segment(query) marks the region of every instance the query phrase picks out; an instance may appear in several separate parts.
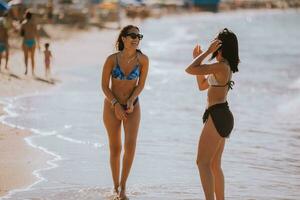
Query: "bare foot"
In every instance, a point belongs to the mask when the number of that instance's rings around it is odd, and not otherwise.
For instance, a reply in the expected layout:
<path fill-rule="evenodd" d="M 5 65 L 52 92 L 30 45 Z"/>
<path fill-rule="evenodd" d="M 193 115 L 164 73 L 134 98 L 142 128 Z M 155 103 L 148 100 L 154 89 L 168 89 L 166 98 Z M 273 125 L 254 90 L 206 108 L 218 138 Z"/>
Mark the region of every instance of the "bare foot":
<path fill-rule="evenodd" d="M 114 189 L 113 193 L 113 197 L 112 200 L 120 200 L 119 196 L 119 192 L 118 189 Z"/>
<path fill-rule="evenodd" d="M 120 195 L 119 193 L 120 200 L 129 200 L 129 199 L 126 195 L 125 190 L 121 190 Z"/>
<path fill-rule="evenodd" d="M 118 195 L 117 193 L 116 195 L 114 195 L 112 200 L 120 200 L 119 196 Z"/>

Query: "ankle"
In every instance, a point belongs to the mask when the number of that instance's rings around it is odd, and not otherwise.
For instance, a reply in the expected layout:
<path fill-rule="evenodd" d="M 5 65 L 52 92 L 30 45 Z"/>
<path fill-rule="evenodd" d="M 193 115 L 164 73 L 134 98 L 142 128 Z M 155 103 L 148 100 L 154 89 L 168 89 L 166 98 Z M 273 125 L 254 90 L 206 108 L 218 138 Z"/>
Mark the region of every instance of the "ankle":
<path fill-rule="evenodd" d="M 114 188 L 114 192 L 119 193 L 119 186 L 115 186 Z"/>
<path fill-rule="evenodd" d="M 120 186 L 120 190 L 121 192 L 125 192 L 126 188 L 126 186 Z"/>

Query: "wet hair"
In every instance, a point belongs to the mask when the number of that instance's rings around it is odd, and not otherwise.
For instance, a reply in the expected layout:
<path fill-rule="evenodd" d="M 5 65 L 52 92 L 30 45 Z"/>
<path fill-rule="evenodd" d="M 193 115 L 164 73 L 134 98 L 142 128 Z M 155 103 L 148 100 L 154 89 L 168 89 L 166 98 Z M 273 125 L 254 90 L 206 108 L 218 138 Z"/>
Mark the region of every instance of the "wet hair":
<path fill-rule="evenodd" d="M 217 56 L 219 49 L 222 53 L 222 57 L 227 60 L 233 73 L 238 72 L 238 65 L 240 61 L 239 59 L 238 46 L 238 41 L 236 35 L 232 32 L 226 28 L 225 28 L 218 34 L 217 39 L 221 40 L 222 44 L 222 45 L 218 50 L 214 52 L 211 58 L 211 60 L 215 58 Z"/>
<path fill-rule="evenodd" d="M 45 43 L 45 48 L 49 48 L 50 44 L 49 43 Z"/>
<path fill-rule="evenodd" d="M 133 29 L 133 28 L 138 30 L 139 32 L 139 28 L 136 26 L 132 25 L 128 25 L 124 27 L 120 32 L 118 38 L 116 42 L 116 46 L 115 44 L 117 50 L 120 51 L 121 51 L 125 48 L 124 43 L 122 39 L 122 37 L 126 37 L 126 35 L 129 31 L 129 30 Z M 141 50 L 137 49 L 138 52 L 142 53 Z"/>
<path fill-rule="evenodd" d="M 28 11 L 27 13 L 26 11 L 25 17 L 28 21 L 29 20 L 32 18 L 32 13 Z"/>

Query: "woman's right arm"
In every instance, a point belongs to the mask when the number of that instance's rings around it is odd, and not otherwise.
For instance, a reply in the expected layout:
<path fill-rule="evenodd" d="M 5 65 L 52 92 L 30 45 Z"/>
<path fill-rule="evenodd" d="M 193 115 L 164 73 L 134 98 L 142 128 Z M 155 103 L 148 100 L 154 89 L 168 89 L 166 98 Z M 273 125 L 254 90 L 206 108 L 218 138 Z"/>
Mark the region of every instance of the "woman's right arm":
<path fill-rule="evenodd" d="M 196 75 L 197 82 L 199 90 L 201 91 L 205 90 L 209 88 L 209 84 L 208 84 L 207 80 L 204 75 Z"/>
<path fill-rule="evenodd" d="M 206 75 L 196 75 L 196 79 L 197 81 L 198 87 L 200 91 L 208 89 L 209 87 L 207 80 L 205 76 Z M 203 52 L 200 45 L 198 44 L 194 47 L 193 52 L 193 59 L 197 58 L 197 57 L 203 53 Z"/>
<path fill-rule="evenodd" d="M 114 106 L 114 110 L 116 117 L 120 120 L 125 120 L 127 119 L 127 115 L 123 108 L 122 108 L 120 104 L 115 97 L 112 92 L 109 86 L 110 81 L 111 73 L 114 63 L 114 55 L 112 55 L 107 58 L 103 67 L 102 76 L 102 82 L 101 80 L 102 89 L 105 95 L 107 100 L 112 104 L 114 104 L 111 106 Z"/>
<path fill-rule="evenodd" d="M 101 87 L 102 85 L 102 90 L 104 93 L 109 102 L 110 102 L 115 98 L 110 88 L 109 87 L 111 73 L 112 67 L 114 63 L 113 60 L 112 55 L 107 58 L 103 67 L 102 76 Z"/>
<path fill-rule="evenodd" d="M 6 28 L 3 30 L 5 30 L 4 33 L 5 40 L 6 48 L 9 48 L 8 44 L 9 46 L 8 40 L 8 36 L 9 38 L 8 33 L 8 32 Z"/>
<path fill-rule="evenodd" d="M 20 30 L 20 36 L 23 37 L 25 36 L 24 24 L 22 22 Z"/>

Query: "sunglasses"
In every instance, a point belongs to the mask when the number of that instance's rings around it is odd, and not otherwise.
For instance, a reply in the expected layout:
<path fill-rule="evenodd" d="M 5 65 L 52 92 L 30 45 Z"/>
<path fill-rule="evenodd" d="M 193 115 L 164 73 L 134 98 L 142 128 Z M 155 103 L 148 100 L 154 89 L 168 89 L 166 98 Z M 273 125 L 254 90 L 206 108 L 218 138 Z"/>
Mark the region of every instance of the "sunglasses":
<path fill-rule="evenodd" d="M 143 37 L 143 35 L 141 34 L 131 33 L 127 33 L 126 36 L 128 36 L 132 39 L 134 39 L 138 38 L 140 41 Z"/>

